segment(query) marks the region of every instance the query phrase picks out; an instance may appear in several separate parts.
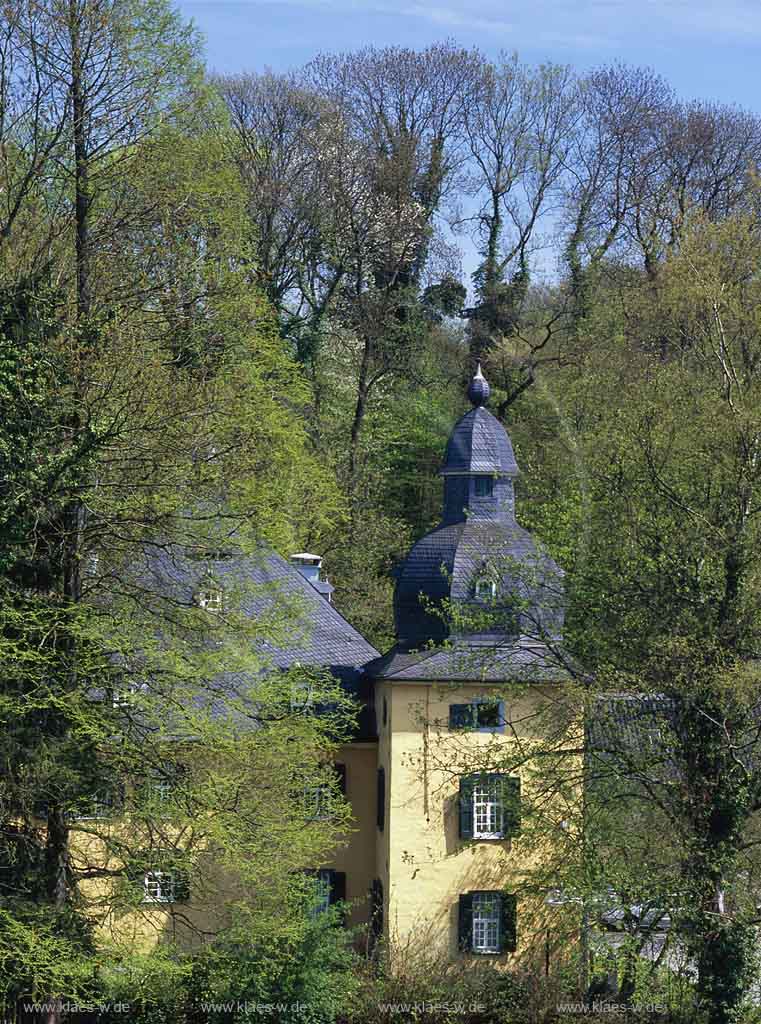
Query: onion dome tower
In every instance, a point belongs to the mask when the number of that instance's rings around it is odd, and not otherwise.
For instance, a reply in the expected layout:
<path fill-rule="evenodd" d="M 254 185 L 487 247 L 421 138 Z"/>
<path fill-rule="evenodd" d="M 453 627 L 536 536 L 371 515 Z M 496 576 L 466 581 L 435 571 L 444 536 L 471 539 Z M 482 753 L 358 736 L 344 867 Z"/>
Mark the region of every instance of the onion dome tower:
<path fill-rule="evenodd" d="M 442 524 L 418 541 L 398 570 L 394 606 L 398 653 L 419 650 L 449 639 L 471 643 L 541 644 L 560 635 L 563 621 L 562 572 L 553 560 L 538 550 L 530 535 L 515 519 L 514 481 L 519 472 L 511 441 L 503 425 L 486 409 L 490 388 L 479 367 L 466 392 L 473 407 L 456 423 L 449 437 L 440 473 L 445 481 Z"/>

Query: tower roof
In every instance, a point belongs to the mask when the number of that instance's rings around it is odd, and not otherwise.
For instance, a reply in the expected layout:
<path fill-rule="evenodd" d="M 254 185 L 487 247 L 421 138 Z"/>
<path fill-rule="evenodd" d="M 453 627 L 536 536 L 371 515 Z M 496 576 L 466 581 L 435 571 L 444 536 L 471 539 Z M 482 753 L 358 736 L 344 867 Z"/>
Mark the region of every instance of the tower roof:
<path fill-rule="evenodd" d="M 398 571 L 394 602 L 397 639 L 401 651 L 425 646 L 429 642 L 439 643 L 452 633 L 469 642 L 493 641 L 498 637 L 558 637 L 563 622 L 561 571 L 550 557 L 539 551 L 529 533 L 515 521 L 513 480 L 519 473 L 508 431 L 484 406 L 489 396 L 489 386 L 479 367 L 467 390 L 474 407 L 452 427 L 440 473 L 444 478 L 444 505 L 441 525 L 418 540 Z"/>
<path fill-rule="evenodd" d="M 480 405 L 467 413 L 458 421 L 449 437 L 441 470 L 441 475 L 486 474 L 516 477 L 519 472 L 510 438 L 502 424 L 486 409 Z"/>

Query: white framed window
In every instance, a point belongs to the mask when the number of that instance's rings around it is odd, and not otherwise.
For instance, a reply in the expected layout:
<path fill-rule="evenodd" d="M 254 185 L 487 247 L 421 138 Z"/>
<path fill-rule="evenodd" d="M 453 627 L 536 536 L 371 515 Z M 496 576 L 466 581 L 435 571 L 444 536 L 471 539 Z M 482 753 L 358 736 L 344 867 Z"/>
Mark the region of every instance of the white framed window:
<path fill-rule="evenodd" d="M 331 900 L 333 884 L 333 878 L 332 871 L 328 869 L 320 869 L 316 875 L 316 888 L 315 903 L 313 909 L 313 915 L 316 916 L 327 911 L 331 904 Z"/>
<path fill-rule="evenodd" d="M 311 712 L 313 705 L 313 690 L 312 683 L 307 680 L 301 680 L 294 682 L 292 688 L 290 702 L 290 709 L 292 713 L 300 713 L 307 714 Z"/>
<path fill-rule="evenodd" d="M 504 814 L 501 800 L 500 779 L 490 779 L 477 784 L 473 790 L 473 839 L 499 839 L 504 837 Z"/>
<path fill-rule="evenodd" d="M 489 893 L 474 893 L 472 899 L 472 951 L 482 953 L 499 953 L 501 949 L 500 927 L 501 907 L 499 895 Z"/>
<path fill-rule="evenodd" d="M 207 585 L 197 593 L 197 602 L 200 608 L 211 613 L 220 613 L 223 609 L 223 594 L 221 588 L 210 585 Z"/>
<path fill-rule="evenodd" d="M 331 792 L 330 787 L 326 784 L 317 784 L 319 785 L 305 787 L 305 811 L 307 820 L 325 820 L 331 817 Z"/>
<path fill-rule="evenodd" d="M 143 880 L 143 902 L 150 903 L 173 903 L 176 898 L 176 877 L 174 872 L 163 870 L 150 870 L 145 872 Z"/>
<path fill-rule="evenodd" d="M 92 794 L 83 805 L 74 812 L 73 816 L 75 820 L 93 820 L 107 818 L 113 816 L 115 800 L 113 792 L 106 790 L 99 790 Z"/>
<path fill-rule="evenodd" d="M 474 591 L 476 599 L 485 601 L 495 599 L 497 590 L 496 582 L 488 577 L 480 577 L 475 584 Z"/>
<path fill-rule="evenodd" d="M 127 707 L 135 702 L 135 698 L 149 690 L 147 684 L 133 682 L 117 687 L 113 692 L 112 702 L 114 708 L 120 708 Z"/>
<path fill-rule="evenodd" d="M 160 803 L 167 803 L 171 800 L 174 789 L 173 781 L 168 778 L 163 776 L 158 776 L 153 781 L 151 785 L 151 792 L 154 799 Z"/>

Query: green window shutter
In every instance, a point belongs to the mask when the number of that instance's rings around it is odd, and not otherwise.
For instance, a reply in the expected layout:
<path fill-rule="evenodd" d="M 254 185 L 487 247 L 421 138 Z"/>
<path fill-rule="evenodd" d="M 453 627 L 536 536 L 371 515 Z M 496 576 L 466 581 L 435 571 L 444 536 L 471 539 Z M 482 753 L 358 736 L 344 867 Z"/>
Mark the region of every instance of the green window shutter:
<path fill-rule="evenodd" d="M 127 862 L 124 866 L 124 875 L 131 887 L 138 888 L 142 891 L 145 872 L 145 861 L 139 858 Z"/>
<path fill-rule="evenodd" d="M 331 871 L 330 876 L 330 905 L 345 901 L 346 897 L 346 873 L 338 871 Z"/>
<path fill-rule="evenodd" d="M 517 944 L 517 899 L 514 893 L 500 893 L 500 952 L 512 952 L 516 950 Z"/>
<path fill-rule="evenodd" d="M 506 716 L 505 701 L 498 701 L 498 725 L 496 731 L 503 733 L 505 732 L 506 720 Z"/>
<path fill-rule="evenodd" d="M 377 826 L 380 831 L 384 831 L 385 821 L 385 770 L 381 767 L 377 770 Z"/>
<path fill-rule="evenodd" d="M 472 705 L 468 704 L 451 704 L 449 708 L 449 728 L 453 730 L 468 728 L 473 724 L 473 712 Z"/>
<path fill-rule="evenodd" d="M 188 871 L 182 868 L 174 869 L 174 900 L 177 902 L 187 902 L 190 898 L 190 880 Z"/>
<path fill-rule="evenodd" d="M 502 807 L 504 830 L 505 837 L 518 834 L 521 826 L 521 782 L 518 776 L 498 775 L 501 795 L 500 799 Z"/>
<path fill-rule="evenodd" d="M 459 900 L 458 917 L 458 947 L 461 952 L 471 952 L 473 940 L 472 935 L 473 928 L 472 893 L 460 894 Z"/>
<path fill-rule="evenodd" d="M 478 776 L 468 775 L 460 777 L 459 790 L 459 837 L 465 839 L 473 838 L 473 794 Z"/>

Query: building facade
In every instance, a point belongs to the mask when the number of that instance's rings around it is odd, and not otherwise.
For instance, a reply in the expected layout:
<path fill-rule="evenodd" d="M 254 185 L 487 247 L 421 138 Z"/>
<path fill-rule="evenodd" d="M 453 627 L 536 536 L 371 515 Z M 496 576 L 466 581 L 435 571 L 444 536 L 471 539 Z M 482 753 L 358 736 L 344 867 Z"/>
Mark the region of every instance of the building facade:
<path fill-rule="evenodd" d="M 555 655 L 563 624 L 562 573 L 515 520 L 514 481 L 519 471 L 507 431 L 485 407 L 490 389 L 479 369 L 467 392 L 473 408 L 454 425 L 443 460 L 444 498 L 441 524 L 417 542 L 398 571 L 395 595 L 396 644 L 389 652 L 365 665 L 364 674 L 377 728 L 377 739 L 367 738 L 341 753 L 356 829 L 332 866 L 349 901 L 354 900 L 352 921 L 367 921 L 398 950 L 413 942 L 457 956 L 489 956 L 509 963 L 537 930 L 537 908 L 522 908 L 524 880 L 541 855 L 521 829 L 522 792 L 528 782 L 519 771 L 504 771 L 509 745 L 531 742 L 531 706 L 563 683 L 564 672 Z"/>

